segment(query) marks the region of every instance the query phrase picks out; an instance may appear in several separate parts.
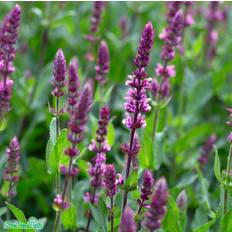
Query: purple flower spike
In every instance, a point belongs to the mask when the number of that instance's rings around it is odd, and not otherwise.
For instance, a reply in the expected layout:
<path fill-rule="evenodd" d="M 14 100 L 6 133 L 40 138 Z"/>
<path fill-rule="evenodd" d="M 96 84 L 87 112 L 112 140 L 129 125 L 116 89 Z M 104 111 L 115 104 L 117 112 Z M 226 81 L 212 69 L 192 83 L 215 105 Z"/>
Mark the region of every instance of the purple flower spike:
<path fill-rule="evenodd" d="M 97 39 L 96 37 L 96 33 L 97 33 L 99 29 L 99 25 L 101 20 L 102 12 L 105 6 L 105 2 L 101 1 L 95 1 L 93 7 L 91 19 L 91 25 L 90 34 L 86 36 L 86 39 L 93 43 L 96 43 Z"/>
<path fill-rule="evenodd" d="M 110 197 L 112 197 L 116 194 L 117 190 L 116 179 L 117 176 L 114 165 L 109 164 L 111 165 L 107 165 L 105 166 L 104 179 L 104 185 L 106 190 L 106 194 Z"/>
<path fill-rule="evenodd" d="M 77 73 L 78 65 L 76 59 L 74 59 L 76 58 L 72 59 L 71 63 L 70 63 L 68 71 L 69 71 L 68 89 L 68 109 L 71 115 L 72 114 L 74 113 L 74 109 L 77 104 L 79 95 L 79 89 L 80 85 L 79 78 Z"/>
<path fill-rule="evenodd" d="M 199 158 L 198 157 L 198 162 L 203 165 L 207 163 L 209 158 L 209 155 L 213 148 L 214 144 L 215 144 L 217 139 L 216 135 L 211 135 L 203 146 L 202 145 L 201 154 Z"/>
<path fill-rule="evenodd" d="M 58 97 L 60 97 L 64 95 L 64 93 L 62 89 L 65 85 L 66 66 L 66 62 L 62 49 L 58 49 L 58 50 L 55 57 L 54 61 L 54 65 L 53 76 L 52 84 L 54 87 L 53 92 L 52 90 L 52 95 Z"/>
<path fill-rule="evenodd" d="M 151 172 L 149 170 L 145 170 L 143 174 L 143 184 L 141 190 L 141 200 L 144 201 L 148 200 L 150 196 L 152 193 L 152 189 L 154 182 L 153 176 Z"/>
<path fill-rule="evenodd" d="M 148 22 L 145 26 L 144 30 L 143 30 L 142 34 L 138 48 L 138 52 L 134 60 L 134 64 L 139 68 L 143 68 L 148 66 L 150 58 L 149 57 L 151 49 L 153 45 L 154 35 L 154 31 L 153 26 L 151 22 Z"/>
<path fill-rule="evenodd" d="M 99 25 L 100 23 L 102 11 L 103 10 L 105 6 L 105 2 L 101 1 L 96 1 L 95 0 L 92 14 L 91 23 L 91 31 L 92 33 L 96 33 L 98 30 Z"/>
<path fill-rule="evenodd" d="M 108 46 L 105 41 L 101 41 L 100 46 L 98 52 L 98 57 L 97 64 L 95 68 L 96 72 L 96 79 L 101 85 L 105 84 L 106 80 L 106 75 L 108 74 L 109 70 L 109 51 Z"/>
<path fill-rule="evenodd" d="M 21 9 L 19 5 L 16 5 L 11 11 L 4 19 L 2 25 L 0 25 L 0 117 L 4 116 L 6 112 L 10 111 L 10 101 L 12 92 L 13 82 L 9 77 L 10 74 L 15 71 L 15 69 L 13 65 L 13 59 L 14 61 L 16 51 L 15 46 L 18 36 L 20 21 L 21 13 Z"/>
<path fill-rule="evenodd" d="M 166 212 L 166 206 L 168 198 L 168 187 L 165 178 L 161 177 L 157 182 L 155 186 L 155 193 L 153 194 L 149 210 L 146 212 L 145 219 L 143 224 L 148 230 L 152 231 L 156 230 L 160 228 L 161 224 Z"/>
<path fill-rule="evenodd" d="M 69 140 L 74 146 L 82 141 L 84 137 L 83 136 L 83 132 L 84 134 L 86 124 L 88 120 L 88 113 L 90 112 L 92 104 L 93 92 L 93 85 L 92 81 L 88 80 L 85 84 L 82 90 L 79 100 L 78 104 L 76 105 L 74 110 L 73 115 L 69 115 L 71 116 L 70 120 L 68 124 L 69 130 L 68 138 Z M 73 148 L 68 149 L 70 150 L 66 150 L 66 154 L 70 156 L 75 156 L 76 154 L 77 148 L 73 149 Z"/>
<path fill-rule="evenodd" d="M 15 56 L 16 51 L 15 46 L 18 35 L 20 22 L 21 13 L 21 9 L 19 5 L 16 5 L 11 11 L 4 19 L 0 29 L 0 61 L 4 64 L 0 66 L 0 72 L 5 80 L 9 74 L 13 72 L 14 71 L 13 60 Z"/>
<path fill-rule="evenodd" d="M 4 115 L 4 113 L 10 111 L 10 99 L 12 94 L 12 90 L 14 81 L 10 79 L 7 78 L 5 83 L 5 85 L 3 81 L 0 81 L 0 116 Z"/>
<path fill-rule="evenodd" d="M 10 182 L 10 186 L 14 186 L 19 180 L 20 179 L 19 174 L 19 169 L 20 151 L 20 146 L 17 137 L 14 137 L 11 141 L 8 148 L 6 149 L 7 157 L 7 161 L 6 166 L 4 172 L 4 180 Z M 15 193 L 13 191 L 12 187 L 10 187 L 8 194 L 9 195 L 15 195 Z"/>
<path fill-rule="evenodd" d="M 145 118 L 142 113 L 148 112 L 151 108 L 149 104 L 150 99 L 147 96 L 147 91 L 150 87 L 150 83 L 151 79 L 147 78 L 147 74 L 144 68 L 148 65 L 150 52 L 153 44 L 154 34 L 154 30 L 152 25 L 150 22 L 146 24 L 142 34 L 138 48 L 138 52 L 135 58 L 134 63 L 138 67 L 133 74 L 128 76 L 129 80 L 125 82 L 127 86 L 128 84 L 131 88 L 129 89 L 125 98 L 126 100 L 124 107 L 127 112 L 126 117 L 123 121 L 123 124 L 128 128 L 133 130 L 139 128 L 146 126 Z"/>
<path fill-rule="evenodd" d="M 182 10 L 179 10 L 175 15 L 167 28 L 160 34 L 160 38 L 165 41 L 165 44 L 162 49 L 161 57 L 164 62 L 165 62 L 169 61 L 173 59 L 175 55 L 174 48 L 178 46 L 180 44 L 181 40 L 182 32 L 184 25 L 184 18 Z"/>
<path fill-rule="evenodd" d="M 110 151 L 110 147 L 107 142 L 106 139 L 107 132 L 107 128 L 110 118 L 110 111 L 108 107 L 105 106 L 100 109 L 99 113 L 98 128 L 96 134 L 96 140 L 92 140 L 91 144 L 89 146 L 89 150 L 95 152 L 96 154 L 99 153 L 104 153 L 104 154 L 109 151 Z"/>
<path fill-rule="evenodd" d="M 131 209 L 127 208 L 126 208 L 123 213 L 121 223 L 120 225 L 119 232 L 136 232 L 136 225 L 134 219 L 133 211 Z"/>

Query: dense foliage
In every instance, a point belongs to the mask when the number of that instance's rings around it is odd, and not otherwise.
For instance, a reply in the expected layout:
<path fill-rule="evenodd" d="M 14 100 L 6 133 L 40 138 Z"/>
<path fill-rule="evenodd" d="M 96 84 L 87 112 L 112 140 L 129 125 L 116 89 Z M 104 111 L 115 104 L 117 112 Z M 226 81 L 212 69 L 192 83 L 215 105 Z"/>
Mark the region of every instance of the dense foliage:
<path fill-rule="evenodd" d="M 229 118 L 232 114 L 231 66 L 232 34 L 231 3 L 203 2 L 22 2 L 17 5 L 13 2 L 0 2 L 0 161 L 1 203 L 0 207 L 1 231 L 5 220 L 16 219 L 24 223 L 30 217 L 36 217 L 44 226 L 43 231 L 119 231 L 123 232 L 146 231 L 179 232 L 185 231 L 202 232 L 232 232 L 231 174 L 232 168 L 232 135 L 229 128 L 232 124 Z"/>

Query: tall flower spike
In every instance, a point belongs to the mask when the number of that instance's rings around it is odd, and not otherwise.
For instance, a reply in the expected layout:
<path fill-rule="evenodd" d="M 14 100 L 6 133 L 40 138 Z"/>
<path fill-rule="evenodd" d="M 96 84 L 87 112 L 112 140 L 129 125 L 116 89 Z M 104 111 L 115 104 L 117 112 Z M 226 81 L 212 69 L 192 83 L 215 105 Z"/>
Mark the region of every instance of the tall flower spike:
<path fill-rule="evenodd" d="M 166 206 L 168 198 L 168 187 L 165 178 L 161 177 L 157 182 L 155 186 L 155 192 L 152 197 L 151 203 L 149 209 L 146 213 L 145 215 L 145 219 L 143 224 L 148 230 L 152 231 L 156 230 L 160 228 L 161 224 L 166 212 Z"/>
<path fill-rule="evenodd" d="M 151 22 L 148 22 L 145 26 L 144 30 L 143 30 L 142 34 L 138 48 L 138 52 L 134 60 L 134 64 L 139 68 L 143 68 L 147 66 L 148 66 L 150 59 L 150 52 L 153 45 L 154 35 L 154 31 L 153 26 Z"/>
<path fill-rule="evenodd" d="M 19 169 L 20 151 L 20 146 L 17 137 L 13 137 L 13 138 L 10 143 L 9 146 L 6 151 L 7 155 L 7 163 L 4 172 L 4 180 L 9 182 L 10 183 L 9 187 L 10 186 L 8 194 L 10 196 L 14 195 L 13 189 L 12 189 L 19 180 Z"/>
<path fill-rule="evenodd" d="M 93 92 L 93 82 L 90 80 L 88 80 L 83 87 L 79 100 L 78 104 L 75 107 L 74 112 L 70 119 L 69 124 L 68 122 L 69 133 L 68 137 L 70 142 L 74 145 L 81 142 L 83 139 L 83 133 L 85 129 L 86 124 L 88 120 L 88 113 L 90 112 L 92 104 Z M 72 152 L 66 151 L 66 154 L 72 156 L 76 156 Z"/>
<path fill-rule="evenodd" d="M 152 193 L 152 189 L 154 182 L 153 176 L 151 172 L 149 170 L 145 170 L 143 174 L 143 184 L 141 190 L 141 200 L 144 201 L 148 200 L 150 196 Z"/>
<path fill-rule="evenodd" d="M 60 171 L 63 175 L 67 177 L 64 181 L 63 190 L 62 195 L 57 194 L 54 200 L 55 205 L 60 211 L 70 206 L 69 205 L 66 199 L 67 187 L 71 177 L 76 176 L 79 172 L 78 168 L 73 165 L 73 158 L 79 154 L 79 150 L 76 145 L 81 142 L 84 138 L 84 133 L 86 124 L 88 120 L 88 113 L 91 111 L 93 92 L 93 82 L 90 80 L 85 83 L 82 89 L 78 103 L 74 107 L 73 111 L 68 113 L 70 118 L 68 124 L 68 128 L 69 132 L 68 135 L 68 139 L 71 143 L 70 147 L 65 149 L 65 153 L 69 158 L 69 166 L 61 165 L 60 167 Z M 74 69 L 76 69 L 74 63 Z"/>
<path fill-rule="evenodd" d="M 78 66 L 77 62 L 75 58 L 73 58 L 69 66 L 68 73 L 69 71 L 68 88 L 68 110 L 70 114 L 72 114 L 74 113 L 74 109 L 77 104 L 79 95 L 79 89 L 80 85 L 79 78 L 77 72 Z"/>
<path fill-rule="evenodd" d="M 97 41 L 96 34 L 97 33 L 99 29 L 99 25 L 101 20 L 102 12 L 105 6 L 105 2 L 103 1 L 95 1 L 93 7 L 91 19 L 91 23 L 90 34 L 86 36 L 86 39 L 93 43 L 95 43 Z"/>
<path fill-rule="evenodd" d="M 66 62 L 62 49 L 58 49 L 58 50 L 55 57 L 54 62 L 53 74 L 53 78 L 52 82 L 51 82 L 54 87 L 53 92 L 52 90 L 52 95 L 58 97 L 60 97 L 64 95 L 63 88 L 65 85 L 66 66 Z"/>
<path fill-rule="evenodd" d="M 133 211 L 131 209 L 127 208 L 126 208 L 123 213 L 122 216 L 121 224 L 120 225 L 119 232 L 136 232 L 136 225 L 134 219 Z"/>
<path fill-rule="evenodd" d="M 110 116 L 110 112 L 108 107 L 105 106 L 100 109 L 99 113 L 98 128 L 96 134 L 96 140 L 92 140 L 91 144 L 89 146 L 89 150 L 94 152 L 96 154 L 93 158 L 89 168 L 89 173 L 91 177 L 91 186 L 93 189 L 97 189 L 103 185 L 103 180 L 102 178 L 104 174 L 105 169 L 106 153 L 110 150 L 110 146 L 108 144 L 106 139 L 107 131 L 107 126 L 109 122 Z M 97 196 L 91 194 L 91 193 L 87 192 L 85 195 L 85 201 L 89 201 L 93 204 L 97 203 L 98 199 Z"/>
<path fill-rule="evenodd" d="M 215 57 L 216 53 L 216 47 L 217 49 L 216 43 L 217 45 L 219 35 L 217 30 L 216 29 L 218 23 L 221 22 L 225 22 L 227 19 L 227 11 L 225 10 L 220 9 L 220 2 L 218 1 L 212 1 L 214 2 L 209 2 L 208 10 L 206 14 L 207 24 L 207 36 L 206 40 L 207 48 L 207 58 L 211 60 Z"/>
<path fill-rule="evenodd" d="M 101 41 L 100 46 L 98 52 L 98 57 L 97 64 L 95 68 L 96 72 L 96 79 L 101 85 L 105 84 L 106 80 L 106 75 L 108 74 L 109 70 L 109 51 L 107 43 L 105 41 Z"/>
<path fill-rule="evenodd" d="M 4 19 L 2 24 L 0 27 L 0 117 L 2 117 L 6 112 L 10 111 L 10 101 L 12 92 L 13 82 L 9 77 L 10 74 L 15 71 L 15 69 L 13 65 L 13 59 L 14 61 L 16 51 L 15 46 L 18 37 L 20 21 L 21 13 L 21 9 L 19 5 L 16 5 L 11 11 Z"/>
<path fill-rule="evenodd" d="M 229 142 L 232 142 L 232 132 L 230 132 L 227 138 L 228 143 Z M 232 117 L 232 108 L 229 108 L 227 109 L 230 114 L 229 116 Z M 228 126 L 232 127 L 232 122 L 230 121 L 226 123 Z"/>
<path fill-rule="evenodd" d="M 117 174 L 116 173 L 114 165 L 110 164 L 108 165 L 106 165 L 104 173 L 104 184 L 106 191 L 107 196 L 112 197 L 116 194 L 117 190 L 116 179 Z"/>
<path fill-rule="evenodd" d="M 146 91 L 150 86 L 150 79 L 146 77 L 148 76 L 144 69 L 148 65 L 150 58 L 149 58 L 152 45 L 153 45 L 154 33 L 153 27 L 150 22 L 145 25 L 140 41 L 138 48 L 138 52 L 134 60 L 134 62 L 137 67 L 136 71 L 132 75 L 128 75 L 129 79 L 126 83 L 127 86 L 128 84 L 131 88 L 128 90 L 124 107 L 127 112 L 126 117 L 122 122 L 130 129 L 135 129 L 147 126 L 146 125 L 144 117 L 142 113 L 148 112 L 150 109 L 149 103 L 150 99 L 147 96 Z M 133 119 L 130 115 L 130 113 L 134 114 L 135 118 Z"/>
<path fill-rule="evenodd" d="M 123 150 L 127 156 L 127 160 L 125 176 L 125 180 L 127 179 L 130 173 L 131 164 L 133 159 L 135 160 L 132 155 L 137 154 L 140 149 L 140 144 L 136 142 L 136 129 L 146 126 L 145 115 L 143 115 L 151 109 L 149 102 L 150 100 L 147 96 L 147 91 L 150 87 L 150 83 L 151 79 L 148 76 L 145 70 L 149 63 L 151 49 L 153 45 L 154 35 L 154 30 L 152 25 L 149 21 L 145 26 L 141 36 L 138 48 L 137 54 L 134 60 L 134 63 L 137 68 L 132 75 L 128 76 L 129 80 L 125 84 L 131 86 L 127 93 L 127 96 L 125 97 L 126 101 L 123 108 L 127 111 L 126 116 L 122 121 L 125 126 L 130 129 L 130 143 L 122 146 Z M 123 206 L 123 210 L 125 209 L 127 202 L 127 198 L 128 192 L 124 192 Z"/>

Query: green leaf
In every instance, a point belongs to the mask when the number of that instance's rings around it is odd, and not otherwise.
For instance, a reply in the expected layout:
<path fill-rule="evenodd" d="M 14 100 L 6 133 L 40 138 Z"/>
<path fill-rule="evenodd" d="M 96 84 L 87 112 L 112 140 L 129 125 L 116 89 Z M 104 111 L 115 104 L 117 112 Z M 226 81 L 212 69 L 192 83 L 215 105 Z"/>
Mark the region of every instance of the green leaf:
<path fill-rule="evenodd" d="M 132 171 L 132 172 L 127 179 L 121 188 L 126 191 L 129 192 L 134 190 L 137 189 L 138 179 L 138 173 L 136 171 Z"/>
<path fill-rule="evenodd" d="M 110 121 L 107 127 L 107 138 L 106 138 L 109 145 L 112 146 L 113 146 L 113 145 L 115 141 L 115 131 L 112 121 Z"/>
<path fill-rule="evenodd" d="M 64 130 L 61 130 L 60 134 L 55 144 L 56 145 L 50 145 L 52 144 L 51 140 L 49 143 L 48 141 L 46 152 L 46 161 L 49 175 L 50 174 L 54 174 L 59 172 L 59 166 L 62 162 L 62 164 L 67 164 L 69 160 L 67 156 L 64 155 L 64 151 L 67 147 L 69 143 L 68 139 L 67 138 L 67 129 L 62 129 Z"/>
<path fill-rule="evenodd" d="M 6 213 L 6 209 L 8 208 L 5 207 L 1 207 L 0 210 L 0 217 Z"/>
<path fill-rule="evenodd" d="M 2 118 L 1 117 L 0 124 L 0 132 L 4 130 L 5 130 L 5 129 L 7 126 L 7 116 L 6 116 Z"/>
<path fill-rule="evenodd" d="M 107 232 L 107 221 L 106 216 L 108 211 L 107 210 L 104 200 L 101 198 L 100 198 L 97 206 L 90 205 L 90 206 L 93 216 L 94 219 L 98 225 L 98 231 L 105 232 Z M 96 229 L 93 231 L 97 231 Z"/>
<path fill-rule="evenodd" d="M 73 205 L 71 206 L 67 209 L 63 211 L 61 216 L 62 224 L 64 225 L 65 229 L 74 229 L 76 225 L 76 219 L 77 215 L 76 213 L 76 209 Z"/>
<path fill-rule="evenodd" d="M 9 181 L 4 181 L 3 185 L 1 189 L 1 194 L 5 197 L 9 196 L 8 195 L 9 189 L 9 183 L 10 185 Z"/>
<path fill-rule="evenodd" d="M 179 217 L 179 210 L 174 199 L 170 196 L 169 195 L 168 205 L 168 209 L 167 213 L 163 222 L 163 228 L 167 230 L 168 231 L 176 232 L 180 232 L 182 231 L 180 226 Z"/>
<path fill-rule="evenodd" d="M 215 154 L 214 169 L 214 173 L 216 178 L 220 184 L 224 184 L 223 180 L 221 176 L 220 160 L 219 158 L 218 151 L 216 147 L 217 146 L 214 146 Z"/>
<path fill-rule="evenodd" d="M 27 220 L 23 212 L 24 211 L 22 211 L 13 205 L 7 202 L 5 202 L 5 203 L 10 210 L 11 211 L 18 221 L 25 223 L 27 223 Z M 36 232 L 32 229 L 27 229 L 28 232 Z"/>
<path fill-rule="evenodd" d="M 53 117 L 50 124 L 50 139 L 53 145 L 55 145 L 56 141 L 57 137 L 56 139 L 56 119 L 57 118 Z"/>
<path fill-rule="evenodd" d="M 230 211 L 226 213 L 222 220 L 220 227 L 220 232 L 231 232 L 232 230 L 232 219 L 231 221 L 232 215 L 232 210 L 230 210 Z"/>
<path fill-rule="evenodd" d="M 215 223 L 215 219 L 212 220 L 200 226 L 193 231 L 195 232 L 208 232 L 211 226 Z"/>

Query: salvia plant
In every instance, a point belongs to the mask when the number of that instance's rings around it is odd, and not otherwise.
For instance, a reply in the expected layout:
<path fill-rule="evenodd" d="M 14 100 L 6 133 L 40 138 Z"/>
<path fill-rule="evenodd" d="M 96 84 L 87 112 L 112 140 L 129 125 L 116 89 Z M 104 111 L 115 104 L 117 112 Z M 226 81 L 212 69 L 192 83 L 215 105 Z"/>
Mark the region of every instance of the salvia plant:
<path fill-rule="evenodd" d="M 1 184 L 0 231 L 42 231 L 61 232 L 65 231 L 106 232 L 232 232 L 232 132 L 225 136 L 226 126 L 222 123 L 227 116 L 224 109 L 232 116 L 231 99 L 230 83 L 232 68 L 230 64 L 231 35 L 230 9 L 232 4 L 216 2 L 200 3 L 189 1 L 149 2 L 130 2 L 124 3 L 114 2 L 96 1 L 91 3 L 79 2 L 48 2 L 40 3 L 30 2 L 13 5 L 13 3 L 1 3 L 0 42 L 0 155 Z M 232 123 L 229 119 L 225 124 L 231 128 Z"/>

